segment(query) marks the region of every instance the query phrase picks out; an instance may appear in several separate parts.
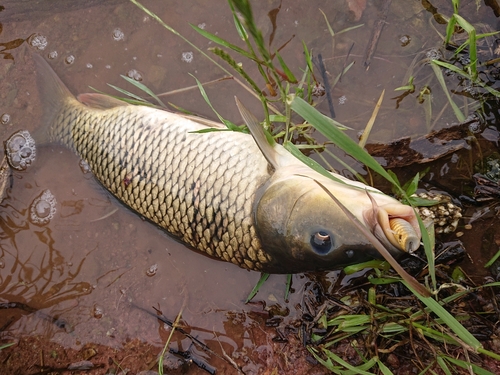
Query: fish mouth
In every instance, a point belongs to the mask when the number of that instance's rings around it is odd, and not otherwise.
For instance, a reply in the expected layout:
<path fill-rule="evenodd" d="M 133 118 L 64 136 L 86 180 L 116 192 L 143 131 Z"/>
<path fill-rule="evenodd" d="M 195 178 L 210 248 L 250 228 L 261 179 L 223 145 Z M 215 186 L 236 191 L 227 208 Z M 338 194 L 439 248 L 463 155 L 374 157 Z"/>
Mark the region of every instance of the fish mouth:
<path fill-rule="evenodd" d="M 415 211 L 412 207 L 400 204 L 392 203 L 379 206 L 369 192 L 368 194 L 372 202 L 372 208 L 365 211 L 363 215 L 365 222 L 377 239 L 383 243 L 387 249 L 397 253 L 401 252 L 412 253 L 420 247 L 421 234 L 418 223 Z"/>

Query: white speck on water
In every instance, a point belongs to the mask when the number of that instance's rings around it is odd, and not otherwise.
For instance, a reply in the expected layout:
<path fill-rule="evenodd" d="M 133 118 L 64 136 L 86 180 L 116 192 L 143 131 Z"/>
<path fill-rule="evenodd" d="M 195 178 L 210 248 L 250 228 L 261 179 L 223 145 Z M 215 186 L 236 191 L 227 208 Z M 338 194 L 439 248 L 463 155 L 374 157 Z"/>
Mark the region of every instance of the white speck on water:
<path fill-rule="evenodd" d="M 294 21 L 294 25 L 296 28 L 299 24 L 299 21 L 297 20 Z"/>
<path fill-rule="evenodd" d="M 131 58 L 135 61 L 137 60 L 137 57 L 135 56 Z"/>
<path fill-rule="evenodd" d="M 340 105 L 346 104 L 345 103 L 347 100 L 346 96 L 344 95 L 338 98 L 340 99 L 338 101 Z"/>
<path fill-rule="evenodd" d="M 109 64 L 104 67 L 107 69 L 111 69 L 111 64 L 110 66 Z"/>
<path fill-rule="evenodd" d="M 54 50 L 54 51 L 49 52 L 48 57 L 50 59 L 54 59 L 58 57 L 58 52 Z"/>
<path fill-rule="evenodd" d="M 193 52 L 184 52 L 183 51 L 181 60 L 187 63 L 191 63 L 192 62 L 194 57 Z"/>
<path fill-rule="evenodd" d="M 157 55 L 158 58 L 162 58 L 164 56 L 161 54 L 157 54 Z"/>
<path fill-rule="evenodd" d="M 86 66 L 88 69 L 92 69 L 93 67 L 94 66 L 90 63 L 87 63 Z"/>
<path fill-rule="evenodd" d="M 197 25 L 199 26 L 198 27 L 201 29 L 205 29 L 206 25 L 206 23 L 201 23 Z"/>
<path fill-rule="evenodd" d="M 70 65 L 74 63 L 75 59 L 74 55 L 68 55 L 65 59 L 65 63 L 69 65 Z"/>

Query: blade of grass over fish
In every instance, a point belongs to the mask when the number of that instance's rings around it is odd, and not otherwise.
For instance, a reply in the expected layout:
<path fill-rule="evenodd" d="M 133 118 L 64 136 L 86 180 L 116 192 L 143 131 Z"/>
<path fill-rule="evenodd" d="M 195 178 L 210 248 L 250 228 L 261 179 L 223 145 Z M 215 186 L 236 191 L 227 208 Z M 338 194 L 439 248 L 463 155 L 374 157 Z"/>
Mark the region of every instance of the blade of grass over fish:
<path fill-rule="evenodd" d="M 220 45 L 230 49 L 236 52 L 241 55 L 246 57 L 259 63 L 261 62 L 256 58 L 254 54 L 249 53 L 243 49 L 217 36 L 192 24 L 189 25 L 196 31 L 209 40 Z"/>
<path fill-rule="evenodd" d="M 381 94 L 377 103 L 376 104 L 371 117 L 370 118 L 360 138 L 359 142 L 359 146 L 363 148 L 366 144 L 368 138 L 372 129 L 372 128 L 377 116 L 383 100 L 385 92 L 385 88 Z"/>
<path fill-rule="evenodd" d="M 200 92 L 205 101 L 216 115 L 223 124 L 229 129 L 235 131 L 241 131 L 241 129 L 236 125 L 230 121 L 223 118 L 215 109 L 211 103 L 202 84 L 201 83 L 196 77 L 191 74 L 190 74 L 195 80 L 199 89 Z"/>
<path fill-rule="evenodd" d="M 121 89 L 112 85 L 108 84 L 109 86 L 126 95 L 131 95 L 138 98 L 139 99 L 131 99 L 117 96 L 102 92 L 102 91 L 96 89 L 91 86 L 89 86 L 89 88 L 98 93 L 117 99 L 130 104 L 136 105 L 140 105 L 159 108 L 158 106 L 133 94 L 128 92 L 128 91 Z"/>
<path fill-rule="evenodd" d="M 366 226 L 359 221 L 325 186 L 318 181 L 314 180 L 342 210 L 355 225 L 365 236 L 384 258 L 388 262 L 390 263 L 393 268 L 407 283 L 412 285 L 413 289 L 419 293 L 419 296 L 431 296 L 430 292 L 414 278 L 405 271 L 393 257 L 380 241 L 368 230 Z M 367 190 L 368 197 L 373 201 L 373 199 Z"/>
<path fill-rule="evenodd" d="M 465 117 L 464 115 L 456 104 L 451 97 L 448 91 L 448 87 L 446 85 L 442 71 L 436 66 L 436 62 L 437 61 L 433 60 L 431 62 L 431 66 L 435 74 L 437 79 L 441 86 L 451 106 L 458 121 L 461 122 L 465 121 Z"/>
<path fill-rule="evenodd" d="M 108 83 L 107 85 L 112 88 L 119 92 L 132 98 L 137 102 L 149 103 L 148 101 L 137 95 L 126 90 L 116 86 Z"/>
<path fill-rule="evenodd" d="M 250 293 L 245 301 L 245 303 L 247 303 L 251 301 L 255 296 L 257 294 L 261 287 L 269 277 L 271 275 L 266 273 L 261 273 L 261 276 L 259 280 Z"/>
<path fill-rule="evenodd" d="M 388 180 L 392 184 L 399 188 L 400 192 L 405 196 L 405 193 L 392 177 L 377 163 L 374 158 L 349 137 L 337 128 L 332 125 L 332 120 L 327 118 L 301 98 L 295 96 L 290 104 L 292 109 L 326 137 L 333 142 L 346 153 L 367 166 Z"/>
<path fill-rule="evenodd" d="M 293 143 L 289 141 L 284 141 L 283 145 L 290 153 L 296 157 L 305 164 L 319 173 L 340 183 L 344 183 L 346 182 L 337 178 L 327 171 L 318 163 L 312 159 L 304 155 Z"/>
<path fill-rule="evenodd" d="M 167 107 L 157 95 L 145 85 L 129 77 L 122 75 L 121 76 L 121 77 L 139 89 L 143 91 L 150 96 L 156 100 L 159 104 L 161 106 L 165 108 Z"/>

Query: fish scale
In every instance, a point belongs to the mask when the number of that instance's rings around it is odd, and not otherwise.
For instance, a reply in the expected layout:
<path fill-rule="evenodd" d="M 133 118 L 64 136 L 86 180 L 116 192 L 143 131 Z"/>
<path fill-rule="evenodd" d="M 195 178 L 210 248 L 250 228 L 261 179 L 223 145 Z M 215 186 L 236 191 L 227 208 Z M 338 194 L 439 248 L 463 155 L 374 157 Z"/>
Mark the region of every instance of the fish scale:
<path fill-rule="evenodd" d="M 272 258 L 262 250 L 253 219 L 253 207 L 256 190 L 270 178 L 267 162 L 252 138 L 245 134 L 232 133 L 228 141 L 228 132 L 190 133 L 207 127 L 172 113 L 155 110 L 145 107 L 119 106 L 108 109 L 92 109 L 69 97 L 57 116 L 49 134 L 51 140 L 56 140 L 75 150 L 89 165 L 96 178 L 117 198 L 143 216 L 157 224 L 191 247 L 208 255 L 226 260 L 248 269 L 259 270 Z"/>

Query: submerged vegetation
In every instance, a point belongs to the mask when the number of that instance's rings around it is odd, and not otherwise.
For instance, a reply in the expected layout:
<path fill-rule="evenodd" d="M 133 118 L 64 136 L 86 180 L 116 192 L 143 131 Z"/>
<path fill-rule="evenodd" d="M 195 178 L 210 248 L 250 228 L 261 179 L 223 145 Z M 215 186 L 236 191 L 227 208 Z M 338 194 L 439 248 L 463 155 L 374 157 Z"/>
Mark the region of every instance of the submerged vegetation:
<path fill-rule="evenodd" d="M 487 350 L 477 337 L 494 329 L 499 306 L 484 303 L 482 311 L 466 308 L 473 298 L 496 301 L 494 288 L 500 287 L 499 281 L 477 286 L 469 281 L 457 265 L 443 269 L 435 265 L 436 260 L 433 228 L 428 232 L 420 221 L 425 251 L 426 264 L 410 271 L 422 284 L 411 284 L 414 279 L 403 270 L 395 274 L 385 262 L 375 261 L 357 268 L 372 268 L 363 287 L 337 295 L 318 293 L 303 307 L 304 344 L 317 361 L 333 372 L 340 374 L 390 374 L 406 358 L 423 373 L 435 373 L 438 369 L 446 374 L 464 371 L 470 373 L 491 374 L 485 367 L 489 360 L 500 361 L 500 356 L 493 350 Z M 303 151 L 316 152 L 324 149 L 325 145 L 317 144 L 310 134 L 312 127 L 320 132 L 327 140 L 387 180 L 406 203 L 416 206 L 430 203 L 413 196 L 418 186 L 420 173 L 402 187 L 394 173 L 386 171 L 358 144 L 343 132 L 347 127 L 315 110 L 315 96 L 326 91 L 315 75 L 315 65 L 322 66 L 322 58 L 303 43 L 304 63 L 299 76 L 297 68 L 288 66 L 279 52 L 288 44 L 273 49 L 265 43 L 263 35 L 256 25 L 249 0 L 229 0 L 236 30 L 245 47 L 241 47 L 196 26 L 195 30 L 216 45 L 206 53 L 195 46 L 135 0 L 130 0 L 169 30 L 189 43 L 225 73 L 261 101 L 264 116 L 262 124 L 272 142 L 277 141 L 306 164 L 323 174 L 328 173 L 320 164 L 304 155 Z M 454 14 L 443 17 L 447 25 L 442 44 L 452 56 L 445 56 L 436 49 L 423 59 L 431 69 L 458 121 L 463 122 L 471 115 L 482 117 L 486 107 L 494 100 L 497 104 L 500 93 L 495 87 L 496 81 L 481 73 L 493 65 L 492 61 L 480 62 L 478 58 L 478 43 L 485 38 L 493 36 L 498 32 L 477 33 L 476 28 L 461 16 L 458 0 L 452 0 Z M 398 104 L 410 95 L 416 95 L 426 113 L 427 129 L 432 131 L 432 106 L 429 85 L 432 77 L 419 78 L 419 69 L 425 65 L 414 63 L 408 70 L 407 85 L 395 89 L 405 92 L 398 98 Z M 155 105 L 134 94 L 117 88 L 132 103 L 166 107 L 159 97 L 142 84 L 129 79 L 131 83 L 156 100 Z M 463 93 L 456 92 L 451 96 L 446 77 L 453 74 L 460 76 Z M 253 62 L 260 76 L 254 77 L 237 61 L 242 58 Z M 230 130 L 245 131 L 245 129 L 223 118 L 214 110 L 217 116 Z M 350 29 L 335 32 L 323 13 L 331 38 Z M 202 84 L 196 79 L 197 85 L 208 104 L 213 108 Z M 268 275 L 263 275 L 247 301 L 251 300 Z M 333 84 L 348 72 L 353 63 L 346 65 Z M 346 361 L 341 352 L 352 352 L 353 361 Z M 463 105 L 456 105 L 457 94 L 463 98 Z M 229 68 L 216 61 L 210 54 L 219 57 Z M 368 125 L 363 138 L 362 146 L 369 132 Z"/>

